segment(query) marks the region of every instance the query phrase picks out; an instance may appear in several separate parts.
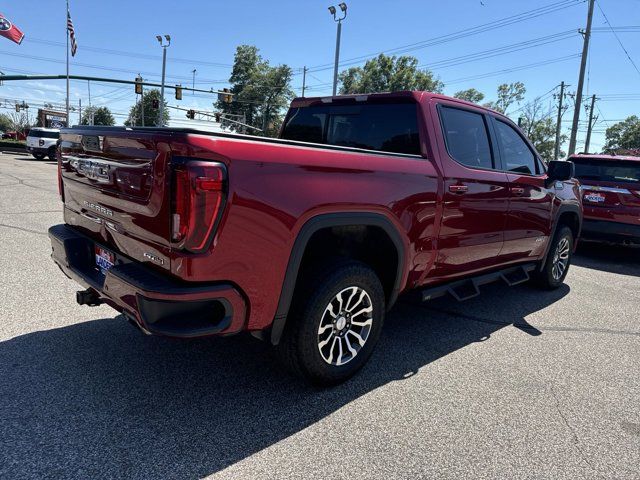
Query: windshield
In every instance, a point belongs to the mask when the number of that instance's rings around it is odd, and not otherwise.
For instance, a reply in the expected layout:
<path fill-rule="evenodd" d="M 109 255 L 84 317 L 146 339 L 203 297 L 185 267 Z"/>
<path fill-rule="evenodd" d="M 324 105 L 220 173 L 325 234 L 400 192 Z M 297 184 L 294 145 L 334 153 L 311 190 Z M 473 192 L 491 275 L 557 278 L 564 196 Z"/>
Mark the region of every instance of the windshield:
<path fill-rule="evenodd" d="M 580 181 L 589 180 L 629 183 L 640 182 L 640 162 L 618 161 L 590 159 L 574 159 L 576 176 Z"/>
<path fill-rule="evenodd" d="M 296 108 L 291 110 L 282 132 L 281 138 L 285 139 L 399 153 L 420 155 L 417 115 L 417 107 L 415 103 L 398 103 L 396 104 L 324 105 Z"/>

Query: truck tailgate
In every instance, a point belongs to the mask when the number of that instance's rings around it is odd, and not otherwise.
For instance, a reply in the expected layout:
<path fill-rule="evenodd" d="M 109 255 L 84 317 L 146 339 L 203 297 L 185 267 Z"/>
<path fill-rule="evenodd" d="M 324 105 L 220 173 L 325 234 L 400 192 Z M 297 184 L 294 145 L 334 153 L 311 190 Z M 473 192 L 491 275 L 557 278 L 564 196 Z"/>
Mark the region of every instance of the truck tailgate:
<path fill-rule="evenodd" d="M 60 156 L 60 180 L 65 209 L 65 222 L 80 229 L 103 244 L 135 259 L 152 263 L 169 270 L 169 253 L 171 249 L 171 231 L 169 163 L 171 159 L 171 134 L 159 135 L 157 130 L 152 132 L 130 131 L 119 128 L 92 131 L 90 127 L 85 130 L 75 127 L 72 131 L 68 130 L 61 133 Z"/>

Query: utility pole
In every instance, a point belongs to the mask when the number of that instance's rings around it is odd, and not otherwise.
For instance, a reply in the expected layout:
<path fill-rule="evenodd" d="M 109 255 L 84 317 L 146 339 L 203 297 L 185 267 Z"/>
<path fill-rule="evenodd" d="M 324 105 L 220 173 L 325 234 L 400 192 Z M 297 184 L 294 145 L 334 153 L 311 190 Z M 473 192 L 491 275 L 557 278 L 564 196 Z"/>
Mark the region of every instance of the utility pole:
<path fill-rule="evenodd" d="M 78 124 L 81 125 L 82 123 L 82 106 L 81 99 L 79 99 L 79 118 Z"/>
<path fill-rule="evenodd" d="M 584 153 L 589 153 L 590 142 L 593 125 L 593 117 L 596 98 L 595 94 L 592 96 L 589 117 L 588 126 L 585 144 Z"/>
<path fill-rule="evenodd" d="M 141 126 L 143 127 L 145 126 L 145 122 L 144 103 L 144 87 L 142 84 L 141 97 Z"/>
<path fill-rule="evenodd" d="M 560 89 L 558 109 L 556 129 L 555 137 L 554 160 L 558 160 L 559 156 L 560 148 L 561 126 L 563 102 L 565 85 L 563 80 L 560 85 Z"/>
<path fill-rule="evenodd" d="M 90 80 L 87 80 L 88 93 L 89 113 L 89 125 L 94 125 L 94 113 L 91 107 L 91 95 L 90 84 Z"/>
<path fill-rule="evenodd" d="M 305 65 L 303 68 L 303 72 L 302 91 L 302 95 L 300 96 L 304 97 L 305 96 L 306 78 L 307 67 Z"/>
<path fill-rule="evenodd" d="M 591 29 L 594 7 L 595 0 L 589 0 L 588 15 L 586 29 L 583 34 L 584 36 L 583 49 L 581 57 L 581 63 L 578 83 L 575 101 L 575 107 L 572 125 L 569 147 L 569 155 L 574 154 L 576 149 L 578 124 L 580 116 L 580 111 L 582 107 L 582 95 L 589 48 L 589 44 L 591 33 Z"/>

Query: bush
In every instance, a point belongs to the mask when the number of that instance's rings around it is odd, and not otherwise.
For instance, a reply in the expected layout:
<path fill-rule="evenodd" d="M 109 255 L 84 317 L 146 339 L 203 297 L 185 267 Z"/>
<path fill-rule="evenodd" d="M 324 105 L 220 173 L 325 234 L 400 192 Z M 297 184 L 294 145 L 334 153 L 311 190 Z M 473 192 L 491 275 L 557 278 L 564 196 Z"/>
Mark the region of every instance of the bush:
<path fill-rule="evenodd" d="M 26 148 L 26 142 L 24 141 L 9 139 L 2 139 L 4 140 L 0 140 L 0 148 L 22 149 L 22 150 Z"/>

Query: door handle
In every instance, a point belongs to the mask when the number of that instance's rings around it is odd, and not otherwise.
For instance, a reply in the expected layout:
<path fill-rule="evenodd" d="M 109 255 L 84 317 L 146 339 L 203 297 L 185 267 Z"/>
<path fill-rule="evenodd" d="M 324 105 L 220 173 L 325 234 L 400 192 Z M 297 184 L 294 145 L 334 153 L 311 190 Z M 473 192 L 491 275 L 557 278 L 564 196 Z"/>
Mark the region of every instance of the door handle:
<path fill-rule="evenodd" d="M 524 194 L 525 189 L 520 187 L 513 187 L 512 189 L 511 187 L 511 192 L 515 195 L 520 196 Z"/>
<path fill-rule="evenodd" d="M 82 212 L 83 213 L 80 213 L 81 216 L 97 224 L 102 224 L 102 220 L 100 217 L 94 216 L 90 214 Z"/>
<path fill-rule="evenodd" d="M 457 184 L 453 184 L 448 187 L 450 192 L 452 193 L 459 194 L 463 194 L 467 192 L 468 191 L 468 187 L 467 185 Z"/>

